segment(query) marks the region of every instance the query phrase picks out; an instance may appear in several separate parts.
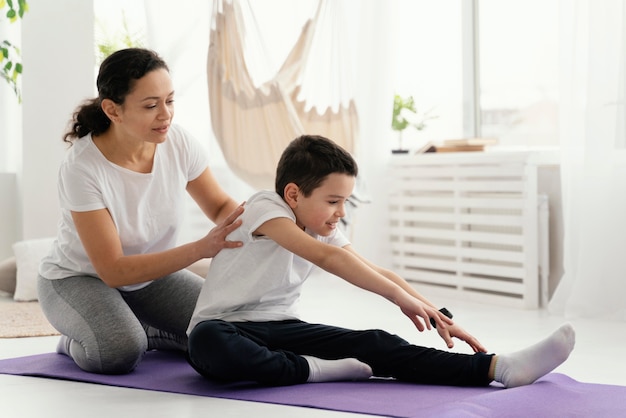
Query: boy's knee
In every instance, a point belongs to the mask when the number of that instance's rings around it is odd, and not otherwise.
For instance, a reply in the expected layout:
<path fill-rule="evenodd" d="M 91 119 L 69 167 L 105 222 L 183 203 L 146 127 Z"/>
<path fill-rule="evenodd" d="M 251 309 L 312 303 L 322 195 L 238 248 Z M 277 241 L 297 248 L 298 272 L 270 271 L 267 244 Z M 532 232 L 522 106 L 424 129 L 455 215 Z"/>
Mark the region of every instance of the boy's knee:
<path fill-rule="evenodd" d="M 218 320 L 211 320 L 202 322 L 195 326 L 189 335 L 188 341 L 189 347 L 189 351 L 196 350 L 201 351 L 214 350 L 218 347 L 228 344 L 228 340 L 238 335 L 237 329 L 231 324 L 227 322 Z"/>
<path fill-rule="evenodd" d="M 204 321 L 196 326 L 189 335 L 188 359 L 194 368 L 203 375 L 214 378 L 226 379 L 231 371 L 231 366 L 232 360 L 236 362 L 240 360 L 234 352 L 228 348 L 228 339 L 238 333 L 236 329 L 229 323 L 222 321 Z"/>

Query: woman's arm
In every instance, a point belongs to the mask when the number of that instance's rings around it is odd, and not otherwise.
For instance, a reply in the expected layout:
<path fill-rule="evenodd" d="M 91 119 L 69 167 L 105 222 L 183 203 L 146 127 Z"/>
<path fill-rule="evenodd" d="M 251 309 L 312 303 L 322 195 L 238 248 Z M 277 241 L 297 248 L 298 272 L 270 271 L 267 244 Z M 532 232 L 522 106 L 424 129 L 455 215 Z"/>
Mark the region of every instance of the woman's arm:
<path fill-rule="evenodd" d="M 243 211 L 243 206 L 237 203 L 220 187 L 208 168 L 199 177 L 188 183 L 187 190 L 202 210 L 216 225 L 207 235 L 200 239 L 162 252 L 125 256 L 117 230 L 107 209 L 84 212 L 72 212 L 72 216 L 80 238 L 88 256 L 100 278 L 110 287 L 116 287 L 140 283 L 162 277 L 187 267 L 200 259 L 212 257 L 224 248 L 235 248 L 240 246 L 241 242 L 229 242 L 225 240 L 226 236 L 240 225 L 241 221 L 237 219 Z"/>
<path fill-rule="evenodd" d="M 84 212 L 72 212 L 72 217 L 82 243 L 89 258 L 100 278 L 110 287 L 116 287 L 140 283 L 155 279 L 180 270 L 203 258 L 212 257 L 224 248 L 235 248 L 241 246 L 241 242 L 230 242 L 225 240 L 226 236 L 240 225 L 241 221 L 237 219 L 243 211 L 243 207 L 239 206 L 205 236 L 199 240 L 164 251 L 153 253 L 124 256 L 120 239 L 110 214 L 106 209 Z"/>
<path fill-rule="evenodd" d="M 210 220 L 217 224 L 221 222 L 224 218 L 236 210 L 239 205 L 222 189 L 212 174 L 208 166 L 200 176 L 188 183 L 187 190 L 203 212 Z"/>

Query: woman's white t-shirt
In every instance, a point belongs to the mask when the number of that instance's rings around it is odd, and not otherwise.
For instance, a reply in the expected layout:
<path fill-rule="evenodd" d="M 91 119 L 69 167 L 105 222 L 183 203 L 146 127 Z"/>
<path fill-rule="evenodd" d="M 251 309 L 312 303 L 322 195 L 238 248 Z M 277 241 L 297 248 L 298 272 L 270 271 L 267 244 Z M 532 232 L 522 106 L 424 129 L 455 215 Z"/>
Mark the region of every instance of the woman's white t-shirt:
<path fill-rule="evenodd" d="M 107 160 L 94 143 L 90 134 L 74 142 L 61 165 L 58 174 L 58 190 L 61 213 L 57 237 L 49 254 L 41 261 L 39 274 L 48 279 L 59 279 L 79 275 L 98 276 L 83 247 L 76 230 L 71 213 L 107 209 L 110 214 L 119 235 L 125 256 L 162 251 L 176 246 L 177 235 L 183 214 L 187 182 L 197 178 L 208 166 L 208 156 L 205 149 L 181 127 L 172 124 L 165 142 L 157 145 L 151 173 L 140 173 L 126 169 Z M 149 283 L 122 287 L 121 290 L 131 290 L 143 287 Z"/>

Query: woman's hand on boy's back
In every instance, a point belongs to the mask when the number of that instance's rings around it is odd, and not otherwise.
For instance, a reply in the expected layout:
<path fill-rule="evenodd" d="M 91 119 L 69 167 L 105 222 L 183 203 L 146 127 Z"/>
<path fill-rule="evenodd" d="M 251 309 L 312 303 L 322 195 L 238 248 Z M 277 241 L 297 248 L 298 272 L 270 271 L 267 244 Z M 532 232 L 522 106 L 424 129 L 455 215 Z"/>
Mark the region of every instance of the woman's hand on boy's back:
<path fill-rule="evenodd" d="M 210 258 L 215 256 L 220 251 L 225 248 L 239 248 L 244 244 L 240 241 L 231 241 L 227 240 L 227 236 L 241 225 L 242 221 L 238 217 L 243 213 L 244 209 L 243 204 L 241 204 L 221 222 L 216 225 L 206 236 L 201 239 L 203 243 L 202 248 L 204 249 L 203 258 Z"/>

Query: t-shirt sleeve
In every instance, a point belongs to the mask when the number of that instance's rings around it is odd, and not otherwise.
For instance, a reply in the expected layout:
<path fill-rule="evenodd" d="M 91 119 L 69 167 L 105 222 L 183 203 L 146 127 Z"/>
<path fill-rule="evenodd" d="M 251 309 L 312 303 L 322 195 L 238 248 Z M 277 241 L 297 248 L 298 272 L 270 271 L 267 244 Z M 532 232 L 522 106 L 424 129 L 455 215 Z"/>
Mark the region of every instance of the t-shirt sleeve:
<path fill-rule="evenodd" d="M 269 198 L 257 198 L 247 206 L 244 212 L 248 225 L 247 231 L 249 235 L 247 239 L 252 240 L 256 239 L 252 235 L 253 232 L 266 222 L 272 219 L 279 218 L 287 218 L 295 222 L 295 216 L 279 203 Z"/>
<path fill-rule="evenodd" d="M 186 163 L 187 180 L 191 181 L 200 176 L 209 165 L 209 161 L 208 150 L 192 135 L 185 129 L 178 125 L 173 125 L 171 129 L 172 134 L 177 136 L 177 142 L 179 142 L 183 148 L 183 153 Z"/>
<path fill-rule="evenodd" d="M 58 175 L 58 190 L 60 206 L 65 209 L 77 212 L 81 212 L 102 209 L 106 207 L 102 193 L 94 178 L 90 173 L 75 166 L 70 167 L 67 163 L 61 165 Z"/>

